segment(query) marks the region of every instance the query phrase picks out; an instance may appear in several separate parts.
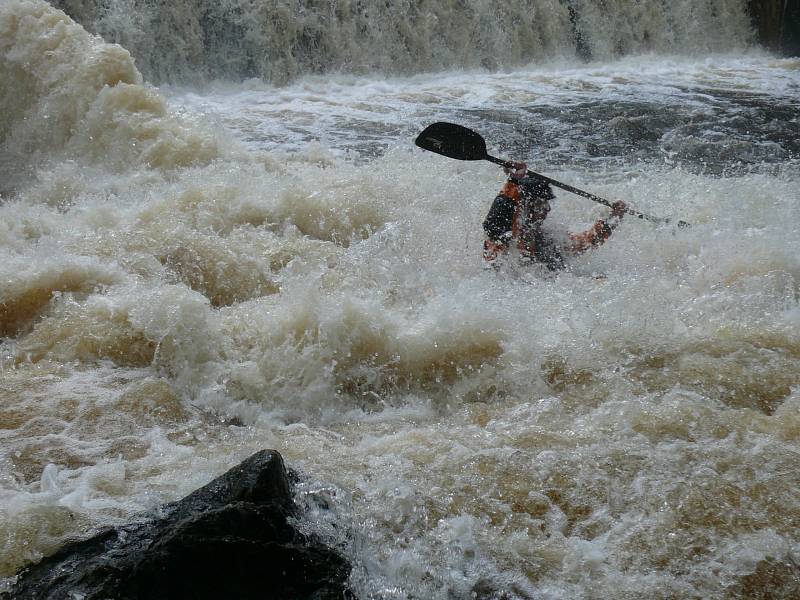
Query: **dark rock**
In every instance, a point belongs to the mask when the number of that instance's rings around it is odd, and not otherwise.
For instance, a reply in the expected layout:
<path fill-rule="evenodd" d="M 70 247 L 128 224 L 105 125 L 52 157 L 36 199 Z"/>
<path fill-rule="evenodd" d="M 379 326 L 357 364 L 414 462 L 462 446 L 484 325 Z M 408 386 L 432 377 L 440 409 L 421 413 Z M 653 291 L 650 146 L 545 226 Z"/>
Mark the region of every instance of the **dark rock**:
<path fill-rule="evenodd" d="M 757 30 L 759 42 L 766 47 L 771 50 L 787 56 L 800 56 L 800 0 L 748 0 L 749 10 Z"/>
<path fill-rule="evenodd" d="M 147 600 L 233 598 L 239 599 L 304 598 L 316 600 L 354 598 L 346 585 L 350 567 L 343 557 L 318 541 L 301 534 L 287 519 L 298 512 L 291 498 L 291 486 L 280 453 L 265 450 L 255 454 L 223 475 L 179 501 L 164 507 L 161 516 L 107 530 L 87 540 L 67 545 L 53 555 L 22 571 L 7 598 L 16 599 Z"/>

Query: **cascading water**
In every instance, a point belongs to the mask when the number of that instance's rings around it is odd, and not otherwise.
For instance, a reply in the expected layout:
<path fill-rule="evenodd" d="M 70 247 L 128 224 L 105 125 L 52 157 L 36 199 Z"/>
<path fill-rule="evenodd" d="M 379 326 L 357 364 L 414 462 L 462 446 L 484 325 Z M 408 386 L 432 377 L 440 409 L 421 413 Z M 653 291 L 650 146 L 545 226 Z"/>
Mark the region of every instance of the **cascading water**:
<path fill-rule="evenodd" d="M 453 68 L 488 68 L 509 67 L 556 57 L 590 56 L 600 60 L 647 52 L 677 52 L 687 54 L 741 50 L 754 41 L 744 0 L 720 0 L 713 2 L 640 2 L 636 0 L 537 0 L 533 1 L 441 0 L 366 2 L 358 0 L 225 0 L 219 1 L 187 0 L 165 3 L 142 0 L 60 0 L 54 3 L 95 33 L 130 50 L 144 75 L 153 82 L 203 82 L 209 79 L 258 78 L 280 84 L 306 74 L 327 72 L 405 74 Z"/>
<path fill-rule="evenodd" d="M 270 2 L 60 2 L 96 36 L 41 0 L 4 0 L 0 10 L 0 577 L 7 577 L 65 542 L 178 498 L 262 447 L 275 448 L 307 476 L 298 493 L 330 497 L 330 508 L 312 507 L 303 524 L 339 547 L 353 564 L 352 587 L 361 598 L 795 598 L 800 592 L 800 386 L 800 60 L 776 58 L 755 48 L 744 2 Z M 685 231 L 626 218 L 605 245 L 570 261 L 568 271 L 553 275 L 534 267 L 487 271 L 481 259 L 482 221 L 504 177 L 494 164 L 450 161 L 413 147 L 415 133 L 434 120 L 458 121 L 484 134 L 494 155 L 526 160 L 534 170 L 654 215 L 690 221 Z M 608 209 L 559 191 L 550 220 L 567 230 L 583 230 Z"/>

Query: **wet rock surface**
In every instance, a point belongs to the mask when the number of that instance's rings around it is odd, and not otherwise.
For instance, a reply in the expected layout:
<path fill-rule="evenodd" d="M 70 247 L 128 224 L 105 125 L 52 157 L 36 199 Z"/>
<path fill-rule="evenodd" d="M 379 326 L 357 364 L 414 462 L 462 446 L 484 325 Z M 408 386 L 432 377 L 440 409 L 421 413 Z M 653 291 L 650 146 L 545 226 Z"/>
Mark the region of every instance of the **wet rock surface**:
<path fill-rule="evenodd" d="M 78 598 L 82 600 L 119 599 L 238 598 L 242 599 L 307 598 L 315 600 L 353 598 L 346 584 L 350 567 L 343 557 L 321 543 L 299 532 L 287 518 L 298 513 L 291 496 L 291 484 L 281 456 L 275 451 L 264 450 L 253 455 L 223 475 L 179 501 L 163 507 L 160 516 L 107 530 L 87 540 L 70 544 L 39 563 L 22 571 L 12 590 L 2 597 L 16 600 Z"/>

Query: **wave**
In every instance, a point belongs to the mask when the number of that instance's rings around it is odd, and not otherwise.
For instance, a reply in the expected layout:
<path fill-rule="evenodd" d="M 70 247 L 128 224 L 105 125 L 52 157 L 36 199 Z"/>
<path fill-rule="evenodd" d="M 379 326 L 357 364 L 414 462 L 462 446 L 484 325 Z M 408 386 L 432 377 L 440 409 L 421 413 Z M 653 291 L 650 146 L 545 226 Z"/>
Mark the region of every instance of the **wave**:
<path fill-rule="evenodd" d="M 117 171 L 133 165 L 164 169 L 207 163 L 218 155 L 218 142 L 211 135 L 168 112 L 165 101 L 155 90 L 145 85 L 130 53 L 118 45 L 105 43 L 100 37 L 90 34 L 63 13 L 42 0 L 7 0 L 0 5 L 0 155 L 0 177 L 6 190 L 25 178 L 29 170 L 44 163 L 49 158 L 78 159 L 84 162 L 99 162 Z"/>

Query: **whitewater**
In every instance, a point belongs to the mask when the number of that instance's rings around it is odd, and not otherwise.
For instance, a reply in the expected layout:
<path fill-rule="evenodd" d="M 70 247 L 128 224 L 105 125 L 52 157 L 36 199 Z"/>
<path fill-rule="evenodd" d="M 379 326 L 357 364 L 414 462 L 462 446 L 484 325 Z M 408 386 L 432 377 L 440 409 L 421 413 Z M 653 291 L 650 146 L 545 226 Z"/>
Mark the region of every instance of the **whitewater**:
<path fill-rule="evenodd" d="M 105 526 L 124 523 L 189 493 L 261 448 L 276 448 L 303 477 L 297 487 L 304 527 L 344 553 L 353 566 L 351 585 L 360 598 L 796 598 L 800 590 L 800 58 L 778 58 L 756 47 L 744 2 L 500 2 L 407 2 L 370 4 L 256 1 L 215 3 L 61 2 L 80 24 L 43 0 L 3 0 L 0 7 L 0 574 L 5 586 L 20 568 Z M 604 246 L 569 260 L 568 270 L 554 275 L 534 267 L 487 270 L 481 256 L 484 218 L 505 177 L 495 164 L 452 160 L 417 149 L 412 140 L 426 125 L 444 119 L 480 131 L 494 156 L 523 160 L 537 172 L 656 216 L 692 223 L 686 230 L 627 217 Z M 583 231 L 609 209 L 557 189 L 550 219 L 564 230 Z"/>

